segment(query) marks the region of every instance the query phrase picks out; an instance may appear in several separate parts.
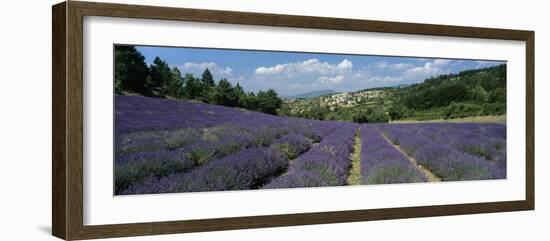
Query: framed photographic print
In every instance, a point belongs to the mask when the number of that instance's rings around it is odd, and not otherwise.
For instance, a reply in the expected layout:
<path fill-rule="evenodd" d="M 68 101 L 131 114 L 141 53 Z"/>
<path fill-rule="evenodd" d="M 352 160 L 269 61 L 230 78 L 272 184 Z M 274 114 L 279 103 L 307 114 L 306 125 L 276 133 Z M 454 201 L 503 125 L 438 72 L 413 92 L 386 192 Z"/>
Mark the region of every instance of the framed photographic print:
<path fill-rule="evenodd" d="M 534 210 L 534 32 L 530 31 L 238 12 L 68 1 L 53 6 L 53 196 L 52 235 L 68 240 L 360 221 L 527 210 Z"/>

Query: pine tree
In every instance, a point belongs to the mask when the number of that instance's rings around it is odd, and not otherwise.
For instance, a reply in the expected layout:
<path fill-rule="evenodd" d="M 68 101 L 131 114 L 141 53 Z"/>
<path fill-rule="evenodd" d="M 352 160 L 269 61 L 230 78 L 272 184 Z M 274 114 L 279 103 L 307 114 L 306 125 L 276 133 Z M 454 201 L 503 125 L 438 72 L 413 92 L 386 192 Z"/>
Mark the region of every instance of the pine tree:
<path fill-rule="evenodd" d="M 150 72 L 152 83 L 152 88 L 158 96 L 164 96 L 169 93 L 169 87 L 168 87 L 170 83 L 172 78 L 172 74 L 169 65 L 165 61 L 161 59 L 157 56 L 154 60 L 153 63 L 150 67 Z"/>
<path fill-rule="evenodd" d="M 206 87 L 213 87 L 215 84 L 213 76 L 207 67 L 202 74 L 202 76 L 201 80 L 202 84 Z"/>
<path fill-rule="evenodd" d="M 227 79 L 223 78 L 219 82 L 215 90 L 214 98 L 213 99 L 215 104 L 217 104 L 227 106 L 234 107 L 238 105 L 238 101 L 233 88 L 231 84 Z"/>
<path fill-rule="evenodd" d="M 185 84 L 184 91 L 185 96 L 189 99 L 195 99 L 199 97 L 201 93 L 201 89 L 200 86 L 201 84 L 199 80 L 195 78 L 192 74 L 188 73 L 186 73 L 184 79 Z"/>
<path fill-rule="evenodd" d="M 145 57 L 133 46 L 115 45 L 115 92 L 120 93 L 123 91 L 130 91 L 146 95 L 150 94 L 147 87 L 147 78 L 149 70 L 145 62 Z"/>
<path fill-rule="evenodd" d="M 168 94 L 176 98 L 182 98 L 184 94 L 184 86 L 183 88 L 184 83 L 184 79 L 182 78 L 180 70 L 176 67 L 171 68 L 171 77 L 170 82 L 168 86 Z"/>
<path fill-rule="evenodd" d="M 274 115 L 277 114 L 277 109 L 278 109 L 282 106 L 283 102 L 278 96 L 276 92 L 272 89 L 267 90 L 269 91 L 259 91 L 257 95 L 258 106 L 258 110 L 265 113 Z"/>
<path fill-rule="evenodd" d="M 243 102 L 246 95 L 246 94 L 244 90 L 240 85 L 238 82 L 233 89 L 233 94 L 235 97 L 236 106 L 243 107 Z"/>

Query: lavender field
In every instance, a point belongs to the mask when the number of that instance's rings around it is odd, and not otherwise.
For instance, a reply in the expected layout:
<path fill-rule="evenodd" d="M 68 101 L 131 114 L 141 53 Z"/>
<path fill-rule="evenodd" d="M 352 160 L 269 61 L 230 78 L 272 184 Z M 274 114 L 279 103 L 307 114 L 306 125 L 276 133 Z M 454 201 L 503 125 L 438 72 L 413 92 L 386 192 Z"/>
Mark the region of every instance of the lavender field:
<path fill-rule="evenodd" d="M 270 115 L 257 112 L 191 101 L 117 95 L 115 101 L 115 137 L 114 194 L 119 195 L 285 188 L 306 187 L 339 186 L 349 185 L 352 178 L 359 180 L 359 184 L 379 184 L 500 179 L 506 178 L 506 126 L 501 124 L 454 123 L 396 124 L 360 124 L 348 122 L 325 121 Z"/>

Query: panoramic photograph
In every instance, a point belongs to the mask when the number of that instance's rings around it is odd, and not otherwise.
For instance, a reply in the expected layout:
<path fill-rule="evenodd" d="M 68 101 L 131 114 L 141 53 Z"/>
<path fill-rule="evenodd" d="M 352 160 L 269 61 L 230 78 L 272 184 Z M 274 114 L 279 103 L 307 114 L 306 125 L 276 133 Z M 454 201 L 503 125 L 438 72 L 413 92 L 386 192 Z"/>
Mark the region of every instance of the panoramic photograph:
<path fill-rule="evenodd" d="M 117 44 L 113 46 L 114 66 L 114 195 L 121 195 L 321 187 L 463 181 L 506 179 L 506 61 L 320 53 L 128 45 Z"/>

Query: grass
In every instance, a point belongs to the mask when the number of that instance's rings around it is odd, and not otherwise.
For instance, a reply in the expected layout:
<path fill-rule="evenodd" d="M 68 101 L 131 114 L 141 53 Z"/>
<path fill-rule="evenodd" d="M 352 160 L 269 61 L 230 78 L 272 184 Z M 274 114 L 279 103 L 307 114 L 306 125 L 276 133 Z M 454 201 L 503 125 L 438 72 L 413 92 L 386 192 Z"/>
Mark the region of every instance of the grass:
<path fill-rule="evenodd" d="M 460 123 L 468 123 L 472 122 L 479 123 L 500 123 L 505 124 L 506 122 L 506 115 L 490 115 L 488 116 L 476 116 L 460 118 L 450 119 L 445 119 L 423 120 L 399 120 L 389 122 L 391 123 L 428 123 L 439 122 Z"/>
<path fill-rule="evenodd" d="M 359 133 L 359 129 L 355 135 L 355 139 L 354 150 L 351 155 L 350 160 L 351 158 L 351 166 L 348 177 L 347 182 L 350 185 L 360 185 L 361 183 L 361 176 L 360 157 L 362 142 Z"/>

